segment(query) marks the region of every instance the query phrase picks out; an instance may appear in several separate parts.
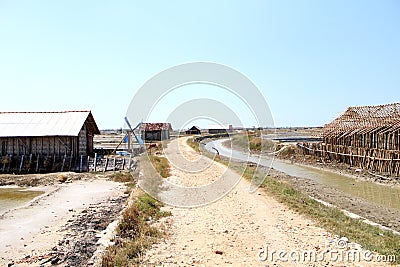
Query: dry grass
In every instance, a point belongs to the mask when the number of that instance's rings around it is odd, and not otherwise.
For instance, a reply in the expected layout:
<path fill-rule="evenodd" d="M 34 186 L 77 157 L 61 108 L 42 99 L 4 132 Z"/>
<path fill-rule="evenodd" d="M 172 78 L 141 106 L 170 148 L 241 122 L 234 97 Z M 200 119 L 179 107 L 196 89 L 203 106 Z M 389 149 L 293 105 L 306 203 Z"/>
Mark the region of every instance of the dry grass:
<path fill-rule="evenodd" d="M 58 176 L 58 181 L 62 183 L 66 182 L 68 178 L 68 176 L 64 173 L 60 174 Z"/>
<path fill-rule="evenodd" d="M 142 253 L 146 250 L 164 234 L 155 227 L 150 224 L 164 216 L 170 216 L 170 213 L 161 211 L 162 204 L 146 194 L 142 193 L 137 197 L 135 202 L 124 211 L 121 221 L 117 228 L 117 237 L 115 240 L 115 244 L 107 249 L 102 260 L 102 266 L 106 267 L 117 266 L 135 266 L 140 264 L 140 260 Z"/>
<path fill-rule="evenodd" d="M 170 176 L 170 165 L 168 159 L 162 156 L 148 155 L 148 157 L 152 164 L 156 170 L 161 176 L 161 177 L 166 178 Z"/>
<path fill-rule="evenodd" d="M 113 174 L 111 178 L 112 178 L 113 181 L 118 182 L 125 183 L 134 182 L 134 178 L 132 174 L 130 172 L 126 171 L 121 171 Z"/>
<path fill-rule="evenodd" d="M 255 134 L 249 134 L 247 133 L 234 135 L 232 138 L 232 145 L 241 149 L 249 150 L 253 152 L 271 152 L 275 151 L 276 144 L 272 141 L 261 137 L 261 134 L 256 132 Z"/>

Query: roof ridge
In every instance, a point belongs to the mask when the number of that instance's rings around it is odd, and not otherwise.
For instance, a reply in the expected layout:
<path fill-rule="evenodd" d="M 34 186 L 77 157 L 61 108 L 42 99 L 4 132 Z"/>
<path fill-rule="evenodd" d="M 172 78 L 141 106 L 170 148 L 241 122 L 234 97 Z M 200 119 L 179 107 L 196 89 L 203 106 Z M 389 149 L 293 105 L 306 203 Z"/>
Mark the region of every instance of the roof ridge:
<path fill-rule="evenodd" d="M 0 114 L 21 114 L 28 113 L 26 114 L 38 113 L 42 114 L 51 113 L 65 113 L 82 112 L 91 112 L 91 110 L 67 110 L 65 111 L 16 111 L 4 112 L 0 112 Z"/>
<path fill-rule="evenodd" d="M 349 108 L 376 108 L 388 106 L 395 106 L 399 105 L 400 107 L 400 102 L 396 102 L 394 103 L 385 104 L 375 105 L 368 105 L 352 106 L 347 107 Z"/>

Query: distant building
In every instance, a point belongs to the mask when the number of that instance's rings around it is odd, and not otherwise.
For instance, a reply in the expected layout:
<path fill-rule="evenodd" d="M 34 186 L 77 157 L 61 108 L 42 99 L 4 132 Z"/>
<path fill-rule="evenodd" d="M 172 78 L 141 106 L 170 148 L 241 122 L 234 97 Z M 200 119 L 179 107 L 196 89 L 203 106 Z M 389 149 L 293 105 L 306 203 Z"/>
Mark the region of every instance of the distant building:
<path fill-rule="evenodd" d="M 143 123 L 140 127 L 141 136 L 144 141 L 159 141 L 166 140 L 170 139 L 170 132 L 172 128 L 170 123 Z"/>
<path fill-rule="evenodd" d="M 233 129 L 232 125 L 228 124 L 213 124 L 208 126 L 208 130 L 209 134 L 216 134 L 232 132 L 233 130 Z"/>
<path fill-rule="evenodd" d="M 201 132 L 200 128 L 196 126 L 192 126 L 191 128 L 186 131 L 186 134 L 191 135 L 200 135 L 201 133 Z"/>
<path fill-rule="evenodd" d="M 61 112 L 0 112 L 0 156 L 36 155 L 57 156 L 67 155 L 71 157 L 91 155 L 93 151 L 93 136 L 100 133 L 93 116 L 90 111 L 63 111 Z"/>

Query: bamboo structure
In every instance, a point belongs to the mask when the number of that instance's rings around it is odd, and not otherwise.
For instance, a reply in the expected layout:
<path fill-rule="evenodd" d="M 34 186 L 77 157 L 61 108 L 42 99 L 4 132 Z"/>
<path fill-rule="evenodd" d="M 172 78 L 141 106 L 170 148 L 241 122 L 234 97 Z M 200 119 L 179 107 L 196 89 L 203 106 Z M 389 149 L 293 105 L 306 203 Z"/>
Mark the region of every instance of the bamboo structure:
<path fill-rule="evenodd" d="M 348 163 L 350 165 L 380 173 L 395 176 L 399 176 L 400 172 L 399 168 L 400 162 L 400 103 L 396 103 L 385 105 L 350 107 L 340 116 L 324 127 L 322 134 L 323 142 L 311 145 L 307 144 L 299 145 L 305 154 L 310 154 L 321 157 L 325 159 Z"/>

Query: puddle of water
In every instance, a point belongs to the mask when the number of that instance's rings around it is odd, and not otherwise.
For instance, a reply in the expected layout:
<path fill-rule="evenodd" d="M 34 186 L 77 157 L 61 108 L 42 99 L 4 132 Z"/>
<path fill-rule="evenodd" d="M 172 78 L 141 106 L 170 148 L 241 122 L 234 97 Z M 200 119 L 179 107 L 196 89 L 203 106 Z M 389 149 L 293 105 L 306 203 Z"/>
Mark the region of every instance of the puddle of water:
<path fill-rule="evenodd" d="M 367 181 L 362 181 L 343 175 L 310 167 L 291 164 L 281 161 L 275 159 L 273 162 L 269 159 L 260 159 L 256 157 L 250 156 L 243 152 L 229 149 L 221 145 L 225 141 L 228 139 L 222 139 L 207 143 L 206 148 L 207 149 L 213 152 L 212 147 L 216 147 L 221 155 L 247 161 L 256 162 L 256 163 L 260 161 L 260 165 L 270 167 L 272 162 L 272 167 L 277 170 L 296 177 L 310 179 L 337 189 L 354 196 L 360 197 L 372 202 L 388 208 L 394 208 L 400 210 L 400 189 L 396 187 L 390 187 Z"/>
<path fill-rule="evenodd" d="M 1 188 L 0 186 L 0 214 L 1 214 L 10 209 L 18 207 L 23 205 L 27 203 L 34 198 L 44 193 L 45 192 L 39 191 L 33 191 L 27 190 L 24 188 Z"/>

